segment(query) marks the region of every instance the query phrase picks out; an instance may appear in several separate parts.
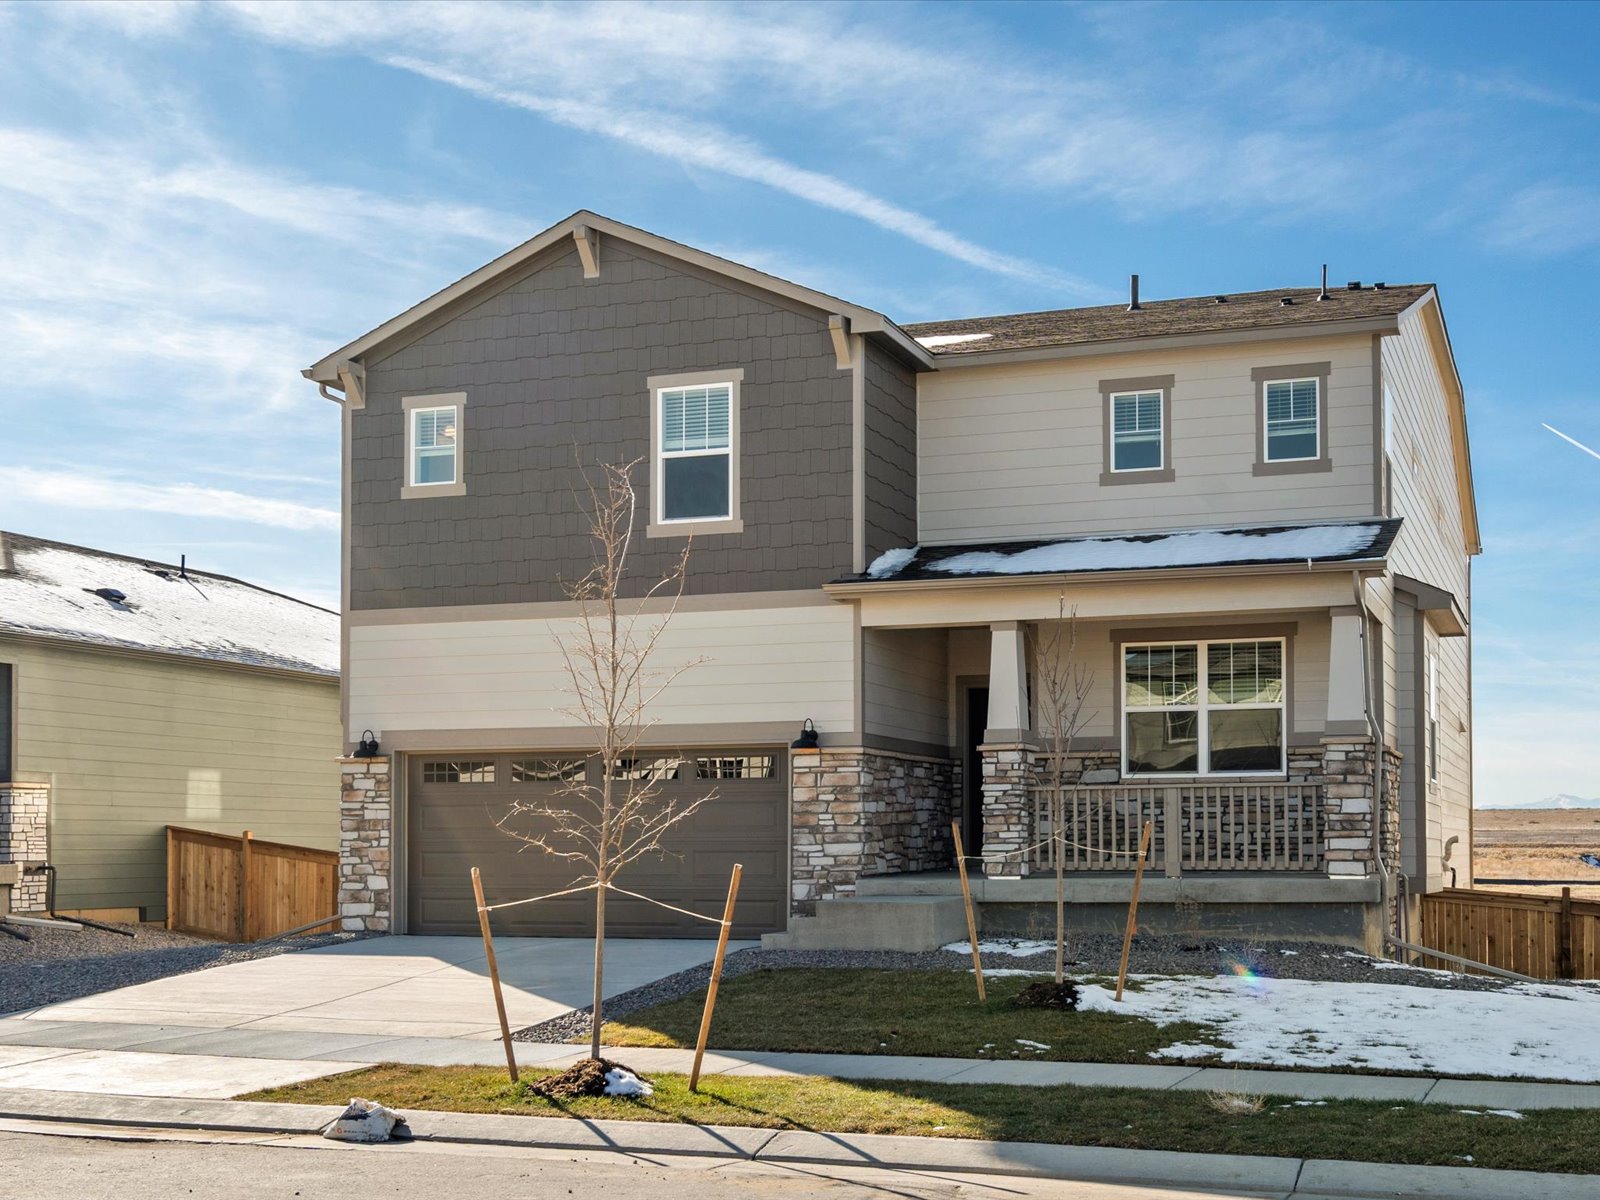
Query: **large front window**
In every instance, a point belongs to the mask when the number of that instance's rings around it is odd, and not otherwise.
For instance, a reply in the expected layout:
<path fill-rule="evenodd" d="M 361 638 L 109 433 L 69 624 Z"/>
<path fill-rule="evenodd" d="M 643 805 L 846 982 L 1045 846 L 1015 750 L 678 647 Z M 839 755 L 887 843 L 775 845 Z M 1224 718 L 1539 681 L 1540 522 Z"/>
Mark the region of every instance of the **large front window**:
<path fill-rule="evenodd" d="M 1123 650 L 1124 773 L 1132 775 L 1282 773 L 1284 769 L 1285 644 L 1282 639 L 1124 645 Z"/>
<path fill-rule="evenodd" d="M 659 391 L 660 418 L 659 519 L 664 522 L 730 519 L 732 486 L 731 383 L 721 383 L 703 386 L 664 388 Z"/>

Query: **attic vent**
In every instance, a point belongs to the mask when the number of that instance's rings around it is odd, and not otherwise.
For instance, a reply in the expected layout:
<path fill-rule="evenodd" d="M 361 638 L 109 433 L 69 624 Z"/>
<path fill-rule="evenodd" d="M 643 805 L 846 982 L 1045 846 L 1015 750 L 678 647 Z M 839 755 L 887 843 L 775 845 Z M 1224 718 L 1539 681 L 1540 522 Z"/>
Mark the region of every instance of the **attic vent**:
<path fill-rule="evenodd" d="M 120 604 L 125 602 L 127 598 L 125 593 L 118 589 L 109 587 L 104 587 L 96 589 L 84 589 L 91 593 L 113 604 Z"/>
<path fill-rule="evenodd" d="M 170 581 L 174 579 L 173 575 L 167 568 L 161 567 L 145 567 L 145 571 L 162 579 Z"/>
<path fill-rule="evenodd" d="M 1294 298 L 1285 296 L 1280 298 L 1280 306 L 1292 306 L 1294 303 Z"/>
<path fill-rule="evenodd" d="M 1386 283 L 1382 282 L 1377 282 L 1372 285 L 1375 290 L 1382 290 L 1386 289 Z"/>
<path fill-rule="evenodd" d="M 1361 284 L 1359 280 L 1347 282 L 1346 287 L 1348 291 L 1359 291 L 1361 288 Z"/>
<path fill-rule="evenodd" d="M 1223 304 L 1228 303 L 1228 297 L 1225 295 L 1218 295 L 1214 297 L 1214 302 L 1217 304 Z"/>

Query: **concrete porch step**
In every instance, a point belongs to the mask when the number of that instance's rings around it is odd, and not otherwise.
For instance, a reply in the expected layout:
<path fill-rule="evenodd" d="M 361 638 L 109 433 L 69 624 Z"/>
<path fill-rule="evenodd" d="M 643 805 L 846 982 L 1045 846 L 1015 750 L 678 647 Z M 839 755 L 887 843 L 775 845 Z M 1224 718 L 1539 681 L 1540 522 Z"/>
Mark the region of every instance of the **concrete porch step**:
<path fill-rule="evenodd" d="M 856 895 L 861 898 L 890 897 L 961 897 L 959 877 L 954 870 L 947 872 L 928 872 L 860 877 L 856 884 Z"/>
<path fill-rule="evenodd" d="M 787 932 L 763 936 L 764 949 L 826 949 L 926 951 L 966 937 L 965 909 L 960 897 L 932 896 L 854 896 L 818 901 L 815 917 L 792 919 Z"/>

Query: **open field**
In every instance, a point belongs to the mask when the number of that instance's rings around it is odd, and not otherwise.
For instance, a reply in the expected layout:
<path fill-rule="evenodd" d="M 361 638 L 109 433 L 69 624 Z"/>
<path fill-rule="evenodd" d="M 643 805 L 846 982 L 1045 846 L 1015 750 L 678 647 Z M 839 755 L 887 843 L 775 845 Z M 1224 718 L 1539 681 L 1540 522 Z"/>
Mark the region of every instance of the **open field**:
<path fill-rule="evenodd" d="M 1477 879 L 1506 879 L 1568 881 L 1584 880 L 1584 884 L 1573 884 L 1573 897 L 1600 900 L 1600 869 L 1583 863 L 1580 854 L 1600 855 L 1600 809 L 1543 810 L 1478 810 L 1474 815 L 1474 871 Z M 1559 894 L 1561 883 L 1542 885 L 1477 884 L 1492 890 L 1515 891 L 1537 894 Z"/>

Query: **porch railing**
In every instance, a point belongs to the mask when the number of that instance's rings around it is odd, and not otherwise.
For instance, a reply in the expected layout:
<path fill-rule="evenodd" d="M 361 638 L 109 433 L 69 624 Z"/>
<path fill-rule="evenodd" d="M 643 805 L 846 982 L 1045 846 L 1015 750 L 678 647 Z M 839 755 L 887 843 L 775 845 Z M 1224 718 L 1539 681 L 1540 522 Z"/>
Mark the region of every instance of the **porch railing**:
<path fill-rule="evenodd" d="M 1068 786 L 1062 790 L 1063 869 L 1071 872 L 1132 870 L 1144 822 L 1154 825 L 1147 869 L 1177 876 L 1186 871 L 1310 872 L 1323 870 L 1322 785 L 1305 783 L 1153 783 Z M 1033 789 L 1034 842 L 1030 864 L 1033 872 L 1055 871 L 1051 787 Z"/>

